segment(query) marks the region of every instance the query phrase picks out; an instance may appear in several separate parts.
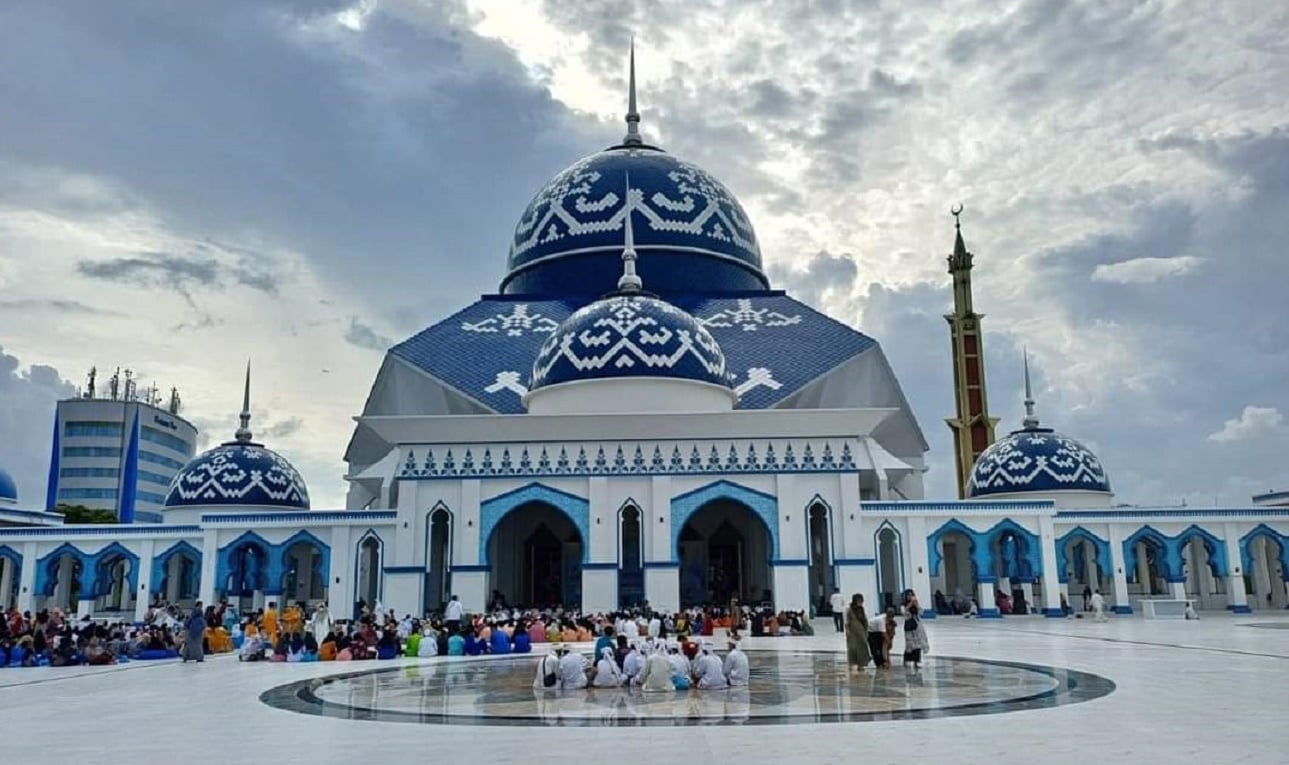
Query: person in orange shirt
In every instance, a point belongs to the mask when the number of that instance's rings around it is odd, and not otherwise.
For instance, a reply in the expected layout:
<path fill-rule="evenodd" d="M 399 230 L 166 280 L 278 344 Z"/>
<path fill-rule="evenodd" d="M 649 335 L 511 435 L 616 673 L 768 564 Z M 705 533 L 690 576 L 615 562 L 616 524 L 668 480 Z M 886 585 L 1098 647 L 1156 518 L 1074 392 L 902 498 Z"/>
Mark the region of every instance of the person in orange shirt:
<path fill-rule="evenodd" d="M 261 619 L 261 630 L 270 645 L 276 645 L 279 633 L 279 620 L 275 602 L 269 602 L 265 611 Z"/>
<path fill-rule="evenodd" d="M 286 634 L 291 635 L 295 635 L 301 631 L 303 624 L 303 614 L 301 609 L 295 605 L 289 605 L 284 608 L 282 619 Z"/>

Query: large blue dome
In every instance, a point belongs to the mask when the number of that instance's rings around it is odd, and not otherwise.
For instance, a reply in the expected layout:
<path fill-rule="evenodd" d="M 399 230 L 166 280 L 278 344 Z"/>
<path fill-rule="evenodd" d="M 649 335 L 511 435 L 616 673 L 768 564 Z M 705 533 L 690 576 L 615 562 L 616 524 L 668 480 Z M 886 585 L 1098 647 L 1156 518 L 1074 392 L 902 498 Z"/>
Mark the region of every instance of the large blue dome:
<path fill-rule="evenodd" d="M 505 294 L 603 295 L 613 289 L 621 270 L 622 233 L 626 207 L 624 195 L 629 183 L 634 195 L 636 249 L 640 253 L 639 272 L 649 289 L 660 294 L 762 290 L 768 287 L 753 226 L 736 198 L 724 185 L 703 170 L 649 145 L 622 145 L 586 157 L 554 177 L 533 198 L 516 227 L 510 251 L 508 272 L 500 287 Z"/>
<path fill-rule="evenodd" d="M 637 293 L 606 297 L 576 311 L 556 328 L 542 346 L 534 362 L 529 387 L 529 391 L 562 383 L 598 379 L 637 377 L 660 377 L 691 380 L 729 387 L 730 381 L 723 353 L 713 337 L 692 315 L 657 298 Z"/>
<path fill-rule="evenodd" d="M 1086 447 L 1074 439 L 1046 428 L 1033 427 L 1015 431 L 993 444 L 980 455 L 973 468 L 968 486 L 968 497 L 978 497 L 999 494 L 1072 490 L 1109 493 L 1111 489 L 1107 475 L 1098 458 Z"/>
<path fill-rule="evenodd" d="M 8 504 L 17 502 L 17 488 L 16 483 L 10 474 L 0 467 L 0 503 Z"/>
<path fill-rule="evenodd" d="M 202 453 L 185 465 L 173 478 L 165 500 L 165 508 L 200 506 L 263 506 L 294 510 L 309 510 L 310 504 L 306 487 L 302 478 L 290 463 L 278 454 L 258 444 L 242 441 L 231 441 Z"/>

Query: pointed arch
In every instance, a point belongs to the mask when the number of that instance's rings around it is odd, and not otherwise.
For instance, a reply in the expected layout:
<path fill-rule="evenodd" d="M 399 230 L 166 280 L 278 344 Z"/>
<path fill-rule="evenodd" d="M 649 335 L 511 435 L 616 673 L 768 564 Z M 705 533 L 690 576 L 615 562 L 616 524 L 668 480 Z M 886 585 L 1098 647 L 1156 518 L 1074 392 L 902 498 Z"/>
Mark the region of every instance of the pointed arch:
<path fill-rule="evenodd" d="M 422 598 L 426 612 L 437 611 L 444 607 L 442 602 L 451 591 L 451 584 L 455 543 L 455 513 L 440 499 L 425 513 L 424 534 L 424 577 Z M 434 530 L 440 519 L 444 522 L 442 549 L 437 551 Z"/>
<path fill-rule="evenodd" d="M 1251 544 L 1259 537 L 1265 538 L 1276 543 L 1280 551 L 1281 570 L 1285 576 L 1289 576 L 1289 537 L 1281 533 L 1264 523 L 1259 524 L 1239 539 L 1239 547 L 1241 558 L 1242 570 L 1246 572 L 1253 571 L 1254 565 Z"/>
<path fill-rule="evenodd" d="M 218 548 L 216 560 L 216 591 L 221 594 L 232 592 L 243 595 L 247 588 L 233 589 L 231 578 L 235 571 L 241 575 L 249 572 L 241 572 L 240 561 L 235 568 L 234 558 L 245 546 L 252 546 L 258 549 L 263 556 L 262 564 L 266 568 L 275 566 L 275 547 L 256 532 L 249 529 L 228 543 Z M 250 573 L 252 578 L 250 590 L 266 591 L 274 582 L 271 573 L 258 568 Z M 238 583 L 245 584 L 245 576 Z"/>
<path fill-rule="evenodd" d="M 589 520 L 589 500 L 571 493 L 553 488 L 539 482 L 534 482 L 483 501 L 480 506 L 480 519 L 478 559 L 486 565 L 491 565 L 489 550 L 492 537 L 503 518 L 521 506 L 534 502 L 539 502 L 553 507 L 564 515 L 573 523 L 582 541 L 582 558 L 584 563 L 588 561 L 590 547 Z"/>
<path fill-rule="evenodd" d="M 6 559 L 20 571 L 23 558 L 22 554 L 7 545 L 0 545 L 0 558 Z"/>
<path fill-rule="evenodd" d="M 973 575 L 976 581 L 984 582 L 993 581 L 992 567 L 991 562 L 992 558 L 987 544 L 983 541 L 989 532 L 980 532 L 968 526 L 956 518 L 951 518 L 929 535 L 927 539 L 928 551 L 928 571 L 930 577 L 938 576 L 943 562 L 943 554 L 940 548 L 940 543 L 944 536 L 956 532 L 968 539 L 971 549 L 971 560 Z M 981 571 L 985 572 L 983 578 Z"/>
<path fill-rule="evenodd" d="M 383 600 L 383 579 L 384 539 L 370 526 L 359 538 L 355 544 L 354 569 L 354 596 L 350 602 L 355 605 L 355 619 L 358 615 L 356 605 L 359 599 L 366 600 L 366 595 L 375 595 L 368 605 L 374 608 L 376 602 Z M 374 560 L 370 561 L 368 573 L 372 586 L 363 591 L 363 583 L 362 576 L 365 548 L 374 550 Z"/>
<path fill-rule="evenodd" d="M 168 566 L 171 559 L 179 555 L 186 556 L 196 562 L 195 573 L 199 579 L 202 556 L 201 550 L 185 540 L 181 540 L 162 552 L 154 556 L 152 567 L 152 579 L 149 585 L 154 595 L 163 591 L 163 584 L 167 575 Z"/>
<path fill-rule="evenodd" d="M 993 543 L 1005 534 L 1010 533 L 1016 538 L 1021 540 L 1024 546 L 1020 568 L 1013 580 L 1032 583 L 1034 579 L 1042 574 L 1041 551 L 1039 535 L 1031 531 L 1010 518 L 1004 518 L 992 526 L 984 535 L 992 565 Z"/>
<path fill-rule="evenodd" d="M 1227 556 L 1225 541 L 1220 539 L 1210 532 L 1197 524 L 1191 524 L 1174 538 L 1178 559 L 1182 561 L 1182 551 L 1186 544 L 1198 538 L 1205 544 L 1209 565 L 1215 577 L 1224 577 L 1229 575 L 1229 563 Z"/>
<path fill-rule="evenodd" d="M 899 529 L 887 519 L 882 521 L 873 534 L 878 593 L 877 603 L 883 604 L 882 596 L 889 591 L 898 595 L 905 591 L 904 572 L 903 536 Z M 890 563 L 894 570 L 893 574 L 886 571 L 886 561 L 883 554 L 883 534 L 889 531 L 894 558 Z M 886 581 L 887 576 L 892 576 L 897 580 L 893 582 Z M 895 605 L 901 605 L 898 599 Z"/>
<path fill-rule="evenodd" d="M 285 569 L 286 563 L 285 557 L 292 546 L 301 543 L 307 543 L 318 549 L 322 556 L 321 571 L 325 582 L 330 575 L 330 546 L 308 530 L 302 529 L 293 534 L 277 546 L 277 555 Z"/>
<path fill-rule="evenodd" d="M 778 511 L 778 500 L 774 495 L 751 489 L 731 481 L 722 479 L 673 497 L 670 503 L 671 527 L 669 554 L 674 561 L 680 540 L 680 534 L 687 521 L 704 506 L 713 501 L 722 499 L 734 501 L 745 506 L 760 520 L 769 537 L 775 560 L 780 554 Z"/>
<path fill-rule="evenodd" d="M 1110 551 L 1110 546 L 1108 540 L 1103 539 L 1081 526 L 1077 526 L 1056 540 L 1057 573 L 1059 582 L 1067 584 L 1069 580 L 1068 569 L 1069 562 L 1066 551 L 1069 542 L 1077 540 L 1090 544 L 1094 549 L 1096 562 L 1102 577 L 1109 577 L 1113 572 Z"/>
<path fill-rule="evenodd" d="M 92 576 L 92 556 L 69 542 L 64 542 L 45 555 L 37 559 L 37 572 L 35 592 L 45 596 L 53 595 L 56 587 L 58 578 L 56 572 L 57 565 L 65 555 L 70 556 L 80 564 L 81 568 L 80 579 L 83 588 L 86 576 Z"/>
<path fill-rule="evenodd" d="M 93 566 L 87 582 L 83 582 L 82 599 L 86 592 L 99 596 L 106 595 L 111 582 L 105 577 L 110 573 L 107 569 L 108 565 L 122 559 L 129 564 L 125 582 L 127 586 L 126 598 L 133 597 L 138 587 L 139 556 L 119 542 L 115 541 L 98 551 L 92 556 Z"/>
<path fill-rule="evenodd" d="M 1138 557 L 1135 549 L 1138 542 L 1147 542 L 1157 547 L 1163 553 L 1161 563 L 1164 569 L 1161 573 L 1166 580 L 1172 583 L 1186 581 L 1182 571 L 1182 563 L 1179 552 L 1180 546 L 1175 544 L 1175 540 L 1171 538 L 1149 525 L 1144 525 L 1122 542 L 1125 570 L 1130 577 L 1134 577 L 1138 567 Z"/>

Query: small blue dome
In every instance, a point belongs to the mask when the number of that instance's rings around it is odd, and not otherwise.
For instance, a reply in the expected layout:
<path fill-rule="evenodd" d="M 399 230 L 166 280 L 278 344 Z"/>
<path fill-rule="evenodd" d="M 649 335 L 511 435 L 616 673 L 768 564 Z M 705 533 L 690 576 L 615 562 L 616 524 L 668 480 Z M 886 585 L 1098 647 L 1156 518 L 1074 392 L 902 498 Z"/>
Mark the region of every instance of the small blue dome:
<path fill-rule="evenodd" d="M 760 290 L 768 288 L 755 231 L 740 203 L 724 185 L 701 169 L 650 145 L 615 146 L 580 160 L 547 183 L 531 201 L 517 225 L 510 250 L 508 275 L 502 280 L 501 292 L 516 294 L 602 295 L 612 290 L 621 271 L 620 257 L 627 185 L 633 190 L 636 248 L 640 254 L 639 272 L 649 289 L 660 294 Z"/>
<path fill-rule="evenodd" d="M 18 495 L 16 483 L 10 474 L 0 467 L 0 503 L 9 504 L 16 503 Z"/>
<path fill-rule="evenodd" d="M 1109 493 L 1111 489 L 1107 475 L 1098 458 L 1078 441 L 1049 429 L 1035 427 L 1014 431 L 992 445 L 981 454 L 973 468 L 968 487 L 968 497 L 978 497 L 996 494 L 1074 490 Z"/>
<path fill-rule="evenodd" d="M 185 465 L 173 478 L 165 499 L 165 508 L 200 506 L 265 506 L 293 510 L 308 510 L 310 505 L 307 489 L 301 477 L 290 463 L 272 450 L 248 441 L 231 441 L 202 453 Z"/>
<path fill-rule="evenodd" d="M 530 391 L 557 384 L 585 380 L 635 377 L 660 377 L 693 380 L 729 387 L 730 382 L 723 353 L 714 338 L 694 317 L 662 300 L 642 294 L 622 294 L 601 299 L 575 312 L 556 328 L 542 346 L 534 362 L 529 387 Z"/>

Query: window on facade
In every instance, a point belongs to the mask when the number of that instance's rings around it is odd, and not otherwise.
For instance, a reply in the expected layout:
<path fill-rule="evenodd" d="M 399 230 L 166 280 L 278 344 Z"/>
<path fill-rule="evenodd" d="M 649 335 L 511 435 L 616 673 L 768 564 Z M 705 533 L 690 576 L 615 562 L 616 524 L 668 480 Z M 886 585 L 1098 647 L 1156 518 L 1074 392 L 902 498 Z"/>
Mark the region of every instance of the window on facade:
<path fill-rule="evenodd" d="M 122 451 L 119 447 L 64 447 L 61 455 L 65 458 L 77 458 L 98 457 L 119 459 Z"/>
<path fill-rule="evenodd" d="M 192 455 L 192 447 L 189 443 L 178 437 L 145 426 L 141 430 L 141 436 L 143 440 L 158 444 L 171 449 L 188 455 Z"/>
<path fill-rule="evenodd" d="M 180 461 L 144 450 L 140 448 L 139 455 L 140 462 L 146 462 L 172 468 L 177 470 L 182 468 L 184 463 Z M 119 457 L 119 449 L 117 451 Z"/>
<path fill-rule="evenodd" d="M 88 421 L 84 422 L 69 423 L 65 424 L 65 435 L 71 437 L 121 437 L 124 428 L 121 423 Z"/>
<path fill-rule="evenodd" d="M 156 504 L 164 504 L 165 500 L 165 496 L 154 493 L 142 491 L 136 491 L 136 499 Z"/>
<path fill-rule="evenodd" d="M 72 488 L 70 489 L 60 489 L 58 493 L 58 499 L 117 499 L 117 490 L 114 488 Z"/>
<path fill-rule="evenodd" d="M 168 486 L 170 482 L 170 478 L 159 474 L 141 470 L 139 470 L 137 474 L 140 481 L 144 481 L 165 486 Z"/>
<path fill-rule="evenodd" d="M 60 478 L 94 477 L 111 478 L 115 478 L 119 476 L 119 469 L 115 468 L 60 468 Z"/>

